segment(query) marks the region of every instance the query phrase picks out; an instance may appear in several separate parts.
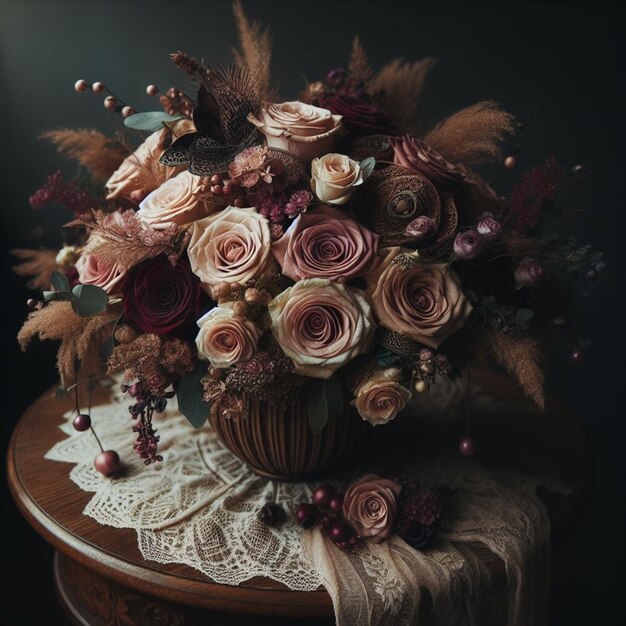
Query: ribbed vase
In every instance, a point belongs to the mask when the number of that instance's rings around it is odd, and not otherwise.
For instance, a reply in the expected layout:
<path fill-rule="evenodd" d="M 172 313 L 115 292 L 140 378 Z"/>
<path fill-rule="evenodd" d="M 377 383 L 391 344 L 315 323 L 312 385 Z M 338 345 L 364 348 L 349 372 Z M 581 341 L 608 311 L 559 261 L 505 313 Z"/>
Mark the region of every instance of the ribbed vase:
<path fill-rule="evenodd" d="M 301 400 L 286 406 L 264 401 L 245 399 L 246 409 L 243 417 L 237 421 L 215 415 L 210 416 L 211 425 L 225 446 L 241 459 L 257 474 L 281 480 L 301 480 L 314 478 L 348 463 L 366 444 L 369 425 L 363 421 L 355 410 L 348 406 L 341 417 L 330 420 L 319 434 L 313 435 L 309 427 L 306 406 Z"/>

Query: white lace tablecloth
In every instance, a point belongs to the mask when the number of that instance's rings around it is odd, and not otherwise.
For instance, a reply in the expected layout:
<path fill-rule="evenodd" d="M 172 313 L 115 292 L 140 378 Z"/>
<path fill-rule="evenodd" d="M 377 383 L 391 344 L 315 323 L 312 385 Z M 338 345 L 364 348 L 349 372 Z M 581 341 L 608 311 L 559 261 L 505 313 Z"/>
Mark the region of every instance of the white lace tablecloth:
<path fill-rule="evenodd" d="M 74 464 L 69 477 L 82 489 L 94 494 L 83 512 L 103 525 L 134 529 L 143 558 L 161 563 L 183 563 L 199 570 L 218 583 L 236 585 L 256 576 L 269 577 L 295 590 L 312 591 L 323 585 L 332 598 L 338 626 L 426 624 L 506 624 L 514 626 L 547 624 L 550 550 L 548 516 L 535 491 L 540 484 L 566 494 L 566 489 L 554 476 L 525 474 L 485 466 L 456 452 L 454 448 L 421 452 L 418 463 L 406 465 L 424 487 L 446 485 L 457 490 L 453 496 L 433 547 L 419 553 L 397 537 L 378 545 L 370 544 L 349 552 L 340 551 L 316 530 L 304 531 L 295 524 L 291 515 L 280 528 L 269 528 L 256 518 L 264 503 L 279 502 L 290 512 L 301 502 L 308 501 L 313 484 L 277 482 L 258 477 L 221 445 L 209 426 L 193 431 L 171 400 L 166 412 L 155 419 L 165 462 L 147 466 L 132 451 L 131 420 L 127 410 L 128 398 L 117 397 L 109 404 L 92 409 L 93 424 L 105 448 L 119 451 L 126 470 L 116 479 L 103 478 L 92 465 L 99 448 L 92 434 L 74 432 L 71 423 L 74 414 L 68 413 L 61 428 L 67 436 L 48 452 L 45 458 Z M 480 595 L 490 574 L 468 546 L 474 544 L 484 545 L 504 561 L 507 574 L 507 589 L 487 602 Z M 464 390 L 450 381 L 427 395 L 430 407 L 420 406 L 419 413 L 436 410 L 443 419 L 454 419 Z M 474 401 L 474 412 L 504 411 L 493 399 L 478 393 Z M 430 592 L 434 607 L 425 620 L 419 620 L 420 586 Z M 338 488 L 371 468 L 357 468 L 352 476 L 338 476 L 332 481 Z M 407 414 L 397 419 L 418 419 Z"/>

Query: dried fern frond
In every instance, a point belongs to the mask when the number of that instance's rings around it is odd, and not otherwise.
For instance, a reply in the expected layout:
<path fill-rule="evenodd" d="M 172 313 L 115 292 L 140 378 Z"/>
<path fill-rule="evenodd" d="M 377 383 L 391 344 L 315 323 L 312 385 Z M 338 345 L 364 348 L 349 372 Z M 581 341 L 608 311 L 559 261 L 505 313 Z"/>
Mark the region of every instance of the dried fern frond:
<path fill-rule="evenodd" d="M 490 330 L 483 335 L 483 343 L 494 360 L 505 368 L 511 374 L 515 377 L 527 396 L 528 396 L 541 408 L 545 408 L 544 385 L 544 373 L 540 364 L 542 354 L 537 339 L 529 337 L 516 338 L 497 330 Z"/>
<path fill-rule="evenodd" d="M 31 277 L 27 284 L 29 289 L 38 290 L 47 290 L 50 286 L 50 276 L 53 271 L 61 269 L 59 265 L 56 261 L 57 251 L 50 250 L 18 249 L 14 249 L 10 251 L 13 256 L 23 261 L 12 268 L 16 274 L 23 277 Z"/>
<path fill-rule="evenodd" d="M 426 58 L 415 62 L 405 62 L 401 59 L 396 59 L 383 67 L 371 80 L 368 86 L 368 91 L 373 95 L 381 91 L 382 107 L 388 115 L 395 126 L 401 130 L 406 130 L 414 120 L 417 110 L 420 97 L 428 71 L 436 64 L 436 58 Z"/>
<path fill-rule="evenodd" d="M 440 123 L 423 138 L 426 142 L 450 162 L 461 162 L 467 165 L 479 163 L 498 157 L 500 153 L 498 144 L 509 134 L 514 133 L 514 116 L 505 111 L 494 101 L 483 101 L 462 110 L 452 115 Z"/>
<path fill-rule="evenodd" d="M 109 308 L 103 313 L 90 317 L 82 317 L 74 312 L 70 302 L 62 301 L 54 301 L 30 314 L 18 334 L 18 341 L 22 350 L 26 350 L 33 338 L 37 337 L 41 340 L 60 340 L 61 344 L 57 354 L 57 366 L 64 385 L 75 380 L 77 373 L 77 364 L 80 364 L 82 376 L 100 373 L 104 368 L 98 354 L 104 336 L 112 330 L 113 323 L 121 313 L 119 306 Z"/>
<path fill-rule="evenodd" d="M 75 160 L 92 174 L 94 178 L 101 180 L 107 180 L 124 160 L 128 154 L 127 150 L 116 141 L 93 129 L 61 129 L 43 132 L 39 137 L 51 141 L 64 156 Z"/>
<path fill-rule="evenodd" d="M 163 229 L 156 230 L 141 220 L 133 210 L 128 210 L 114 216 L 98 211 L 93 212 L 93 225 L 91 237 L 83 253 L 94 254 L 101 258 L 103 262 L 118 266 L 122 270 L 128 270 L 145 260 L 165 254 L 173 264 L 184 251 L 190 236 L 188 231 L 179 231 L 176 225 L 172 224 Z"/>
<path fill-rule="evenodd" d="M 364 49 L 361 44 L 358 36 L 355 36 L 353 42 L 351 56 L 348 68 L 350 76 L 356 81 L 366 83 L 373 77 L 373 71 L 370 66 L 367 56 Z"/>
<path fill-rule="evenodd" d="M 236 0 L 233 4 L 233 10 L 240 40 L 240 50 L 233 50 L 236 64 L 247 68 L 254 79 L 259 93 L 263 99 L 272 101 L 274 95 L 272 91 L 270 66 L 271 58 L 271 40 L 268 28 L 264 28 L 258 23 L 249 21 L 245 13 L 240 0 Z"/>

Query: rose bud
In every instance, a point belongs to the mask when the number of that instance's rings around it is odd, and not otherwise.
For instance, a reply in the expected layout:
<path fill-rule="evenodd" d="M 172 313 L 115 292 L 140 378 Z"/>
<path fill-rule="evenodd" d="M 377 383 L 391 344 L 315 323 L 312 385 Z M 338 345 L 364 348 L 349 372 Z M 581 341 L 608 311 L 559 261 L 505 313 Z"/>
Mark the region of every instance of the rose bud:
<path fill-rule="evenodd" d="M 523 285 L 534 285 L 538 283 L 543 276 L 543 266 L 535 259 L 531 257 L 525 257 L 519 264 L 515 270 L 514 277 L 518 284 Z"/>
<path fill-rule="evenodd" d="M 436 229 L 436 224 L 434 220 L 424 215 L 421 215 L 408 224 L 405 230 L 405 235 L 418 239 L 423 239 L 433 234 Z"/>
<path fill-rule="evenodd" d="M 471 259 L 477 256 L 481 251 L 484 244 L 484 239 L 476 230 L 469 230 L 458 234 L 457 234 L 454 241 L 453 249 L 458 258 L 463 259 Z"/>
<path fill-rule="evenodd" d="M 486 239 L 493 239 L 499 236 L 502 229 L 502 224 L 498 221 L 491 216 L 493 215 L 487 214 L 482 217 L 478 224 L 477 229 L 478 233 Z"/>

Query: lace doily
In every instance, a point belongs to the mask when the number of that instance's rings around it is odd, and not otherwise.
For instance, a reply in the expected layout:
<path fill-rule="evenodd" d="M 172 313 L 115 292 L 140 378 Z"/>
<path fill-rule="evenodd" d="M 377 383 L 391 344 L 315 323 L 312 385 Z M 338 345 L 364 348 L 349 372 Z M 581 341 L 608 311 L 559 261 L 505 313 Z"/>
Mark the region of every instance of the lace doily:
<path fill-rule="evenodd" d="M 92 466 L 99 449 L 92 433 L 77 433 L 72 427 L 73 414 L 68 413 L 61 428 L 67 436 L 48 452 L 45 458 L 74 464 L 69 477 L 83 490 L 94 494 L 83 513 L 108 526 L 135 529 L 143 558 L 161 563 L 184 563 L 202 572 L 219 584 L 237 585 L 256 576 L 268 577 L 294 590 L 313 591 L 323 584 L 332 598 L 338 625 L 468 624 L 501 623 L 513 626 L 546 624 L 549 562 L 549 520 L 535 492 L 540 483 L 565 494 L 566 488 L 552 477 L 524 474 L 485 467 L 452 451 L 433 450 L 421 455 L 415 475 L 424 487 L 445 485 L 458 490 L 450 500 L 449 513 L 443 521 L 435 547 L 419 553 L 398 538 L 344 553 L 316 531 L 304 531 L 295 524 L 291 515 L 281 528 L 270 528 L 257 519 L 258 510 L 267 502 L 282 503 L 288 512 L 309 498 L 314 484 L 277 482 L 255 476 L 242 462 L 220 445 L 209 426 L 193 431 L 172 400 L 157 424 L 164 463 L 147 466 L 132 451 L 133 435 L 125 397 L 116 397 L 107 405 L 94 407 L 91 418 L 105 447 L 122 453 L 125 471 L 113 480 L 102 477 Z M 487 547 L 505 562 L 508 582 L 501 599 L 494 595 L 487 607 L 479 595 L 490 575 L 468 546 L 477 544 Z M 443 419 L 451 419 L 463 393 L 458 383 L 445 383 L 429 393 L 428 401 Z M 428 590 L 434 606 L 426 621 L 419 621 L 420 587 Z M 475 401 L 475 411 L 503 411 L 492 399 L 478 395 Z M 352 477 L 340 475 L 333 481 L 339 489 Z"/>

